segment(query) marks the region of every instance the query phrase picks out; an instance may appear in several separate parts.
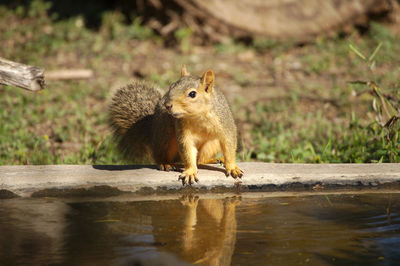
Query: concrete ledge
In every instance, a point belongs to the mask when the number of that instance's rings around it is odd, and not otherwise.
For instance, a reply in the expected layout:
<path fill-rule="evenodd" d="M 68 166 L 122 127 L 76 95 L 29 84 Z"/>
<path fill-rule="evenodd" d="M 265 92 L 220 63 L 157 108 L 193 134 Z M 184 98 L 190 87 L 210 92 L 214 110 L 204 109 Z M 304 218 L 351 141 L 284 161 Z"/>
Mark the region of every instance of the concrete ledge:
<path fill-rule="evenodd" d="M 178 180 L 179 172 L 164 172 L 156 170 L 155 166 L 135 165 L 131 166 L 83 165 L 54 165 L 0 166 L 0 198 L 16 196 L 80 196 L 84 195 L 95 196 L 109 196 L 116 195 L 122 192 L 149 193 L 161 193 L 172 192 L 184 189 L 189 189 L 197 191 L 215 192 L 238 191 L 246 192 L 253 191 L 304 190 L 352 187 L 377 187 L 400 186 L 400 164 L 290 164 L 256 163 L 239 163 L 245 174 L 241 180 L 225 177 L 223 167 L 214 165 L 202 166 L 199 170 L 199 176 L 200 182 L 191 188 L 182 188 L 182 184 Z"/>

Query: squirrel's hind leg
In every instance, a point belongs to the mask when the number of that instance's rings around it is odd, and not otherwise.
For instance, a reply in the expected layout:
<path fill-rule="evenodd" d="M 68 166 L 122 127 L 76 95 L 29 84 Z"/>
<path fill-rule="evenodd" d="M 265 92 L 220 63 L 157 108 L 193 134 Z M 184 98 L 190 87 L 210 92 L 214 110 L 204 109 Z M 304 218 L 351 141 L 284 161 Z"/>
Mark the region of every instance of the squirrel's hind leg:
<path fill-rule="evenodd" d="M 159 170 L 164 171 L 168 171 L 166 172 L 172 171 L 176 171 L 180 168 L 175 164 L 166 164 L 160 163 L 162 164 L 158 164 L 158 166 Z"/>
<path fill-rule="evenodd" d="M 160 148 L 155 151 L 157 152 L 154 152 L 154 156 L 156 161 L 158 165 L 159 170 L 164 171 L 177 171 L 179 168 L 177 164 L 174 164 L 176 163 L 179 156 L 178 151 L 178 147 L 176 142 L 173 138 L 173 140 L 167 144 L 166 145 L 167 148 L 165 149 Z"/>
<path fill-rule="evenodd" d="M 202 146 L 200 146 L 197 159 L 197 163 L 198 165 L 203 164 L 217 164 L 224 163 L 224 159 L 223 157 L 217 158 L 215 158 L 218 153 L 221 152 L 221 148 L 220 143 L 217 139 L 205 142 Z"/>

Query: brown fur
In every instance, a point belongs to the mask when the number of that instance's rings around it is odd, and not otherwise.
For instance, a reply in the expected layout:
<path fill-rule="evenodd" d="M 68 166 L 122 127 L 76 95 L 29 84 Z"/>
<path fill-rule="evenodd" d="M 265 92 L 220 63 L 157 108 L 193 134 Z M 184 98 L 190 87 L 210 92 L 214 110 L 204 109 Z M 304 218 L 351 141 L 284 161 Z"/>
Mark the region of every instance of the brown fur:
<path fill-rule="evenodd" d="M 119 90 L 114 97 L 110 108 L 111 118 L 111 124 L 114 129 L 115 134 L 120 140 L 120 147 L 128 150 L 128 156 L 137 156 L 136 151 L 148 151 L 156 163 L 163 169 L 169 170 L 173 164 L 179 161 L 183 162 L 185 169 L 181 176 L 182 182 L 190 184 L 197 180 L 197 165 L 215 158 L 219 152 L 223 152 L 225 167 L 228 175 L 232 175 L 234 178 L 242 176 L 242 172 L 236 165 L 235 158 L 237 142 L 236 128 L 230 108 L 222 92 L 214 86 L 215 77 L 213 71 L 206 71 L 201 78 L 189 75 L 184 65 L 181 72 L 182 77 L 176 82 L 171 85 L 167 93 L 161 98 L 159 90 L 138 81 Z M 189 94 L 194 91 L 196 93 L 195 97 L 190 97 Z"/>
<path fill-rule="evenodd" d="M 151 155 L 151 151 L 149 145 L 151 138 L 149 131 L 153 123 L 154 112 L 157 102 L 159 102 L 162 96 L 161 93 L 162 93 L 161 89 L 153 85 L 140 81 L 133 81 L 133 82 L 123 87 L 116 91 L 109 106 L 109 121 L 114 133 L 114 137 L 117 139 L 119 148 L 124 154 L 127 161 L 148 159 Z"/>

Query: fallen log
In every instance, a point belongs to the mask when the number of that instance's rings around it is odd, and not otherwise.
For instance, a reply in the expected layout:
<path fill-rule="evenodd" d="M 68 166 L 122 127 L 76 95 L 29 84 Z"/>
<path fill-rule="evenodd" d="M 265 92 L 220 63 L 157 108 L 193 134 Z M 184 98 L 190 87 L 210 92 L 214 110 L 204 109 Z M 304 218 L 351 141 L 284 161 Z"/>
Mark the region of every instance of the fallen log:
<path fill-rule="evenodd" d="M 44 77 L 44 70 L 41 68 L 10 61 L 0 57 L 0 84 L 14 86 L 33 91 L 37 91 L 43 89 L 45 84 Z"/>
<path fill-rule="evenodd" d="M 153 0 L 149 1 L 135 0 L 139 11 L 148 25 L 165 37 L 172 34 L 177 30 L 185 26 L 191 28 L 197 38 L 201 41 L 222 41 L 227 38 L 232 38 L 246 39 L 256 37 L 279 40 L 288 40 L 297 43 L 312 41 L 320 34 L 332 35 L 338 32 L 350 30 L 354 25 L 361 26 L 367 26 L 370 18 L 378 16 L 387 16 L 399 9 L 398 0 L 326 0 L 322 1 L 316 0 L 244 0 L 240 1 L 230 0 Z"/>

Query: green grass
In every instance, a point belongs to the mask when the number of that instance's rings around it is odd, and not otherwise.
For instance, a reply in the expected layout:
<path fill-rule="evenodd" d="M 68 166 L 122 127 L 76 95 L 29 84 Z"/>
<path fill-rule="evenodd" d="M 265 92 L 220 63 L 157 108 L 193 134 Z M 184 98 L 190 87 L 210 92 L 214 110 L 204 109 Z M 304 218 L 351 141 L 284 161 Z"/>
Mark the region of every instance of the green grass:
<path fill-rule="evenodd" d="M 399 124 L 391 130 L 386 129 L 375 122 L 367 125 L 362 124 L 355 114 L 344 114 L 336 119 L 340 119 L 344 122 L 332 123 L 331 119 L 327 118 L 325 112 L 329 112 L 329 109 L 318 108 L 305 112 L 297 107 L 295 99 L 283 99 L 277 107 L 277 102 L 268 102 L 257 105 L 256 110 L 246 110 L 248 117 L 247 121 L 254 124 L 252 134 L 253 142 L 253 158 L 261 161 L 272 162 L 324 163 L 396 162 L 400 162 L 400 142 L 399 135 L 400 129 Z M 243 157 L 249 151 L 244 150 Z"/>
<path fill-rule="evenodd" d="M 97 31 L 87 28 L 83 17 L 79 16 L 57 21 L 57 14 L 49 14 L 50 3 L 40 0 L 33 0 L 29 7 L 20 6 L 13 10 L 0 5 L 0 56 L 12 60 L 44 67 L 48 70 L 64 68 L 91 68 L 96 76 L 90 80 L 74 81 L 49 81 L 45 90 L 35 93 L 12 87 L 0 86 L 0 165 L 13 164 L 115 164 L 123 162 L 113 142 L 107 124 L 107 103 L 113 89 L 128 82 L 138 70 L 145 79 L 165 87 L 179 77 L 179 68 L 182 63 L 190 63 L 189 71 L 197 73 L 211 67 L 220 69 L 217 80 L 230 94 L 231 84 L 241 88 L 231 99 L 241 134 L 243 149 L 238 155 L 239 160 L 254 160 L 272 162 L 326 163 L 353 162 L 400 162 L 399 121 L 389 125 L 383 125 L 396 113 L 386 114 L 384 108 L 390 104 L 399 113 L 400 85 L 398 79 L 400 72 L 400 37 L 392 34 L 385 26 L 373 23 L 369 32 L 362 36 L 356 32 L 341 38 L 319 38 L 316 43 L 299 47 L 291 42 L 281 42 L 265 39 L 256 39 L 251 45 L 233 41 L 199 49 L 191 43 L 192 29 L 182 28 L 175 33 L 177 47 L 166 48 L 162 39 L 147 27 L 142 26 L 138 17 L 131 17 L 132 23 L 127 23 L 125 17 L 118 11 L 103 13 L 101 26 Z M 370 86 L 362 83 L 373 80 L 378 86 L 379 97 Z M 246 91 L 261 85 L 254 100 Z M 367 59 L 373 54 L 380 42 L 380 47 L 371 60 L 363 60 L 352 47 Z M 237 55 L 251 51 L 247 56 L 237 59 Z M 352 85 L 349 81 L 363 81 Z M 274 76 L 275 81 L 264 81 Z"/>
<path fill-rule="evenodd" d="M 0 126 L 0 164 L 48 164 L 71 163 L 117 163 L 120 158 L 108 136 L 98 130 L 105 131 L 107 120 L 106 113 L 100 110 L 103 106 L 91 106 L 86 100 L 89 96 L 94 94 L 95 89 L 86 87 L 82 84 L 76 83 L 68 90 L 61 93 L 45 90 L 39 93 L 33 93 L 5 86 L 1 91 L 2 96 L 0 103 L 2 107 L 0 114 L 2 122 Z"/>
<path fill-rule="evenodd" d="M 381 36 L 377 38 L 367 38 L 358 41 L 358 45 L 371 51 L 366 57 L 350 40 L 344 40 L 329 41 L 325 44 L 319 43 L 314 47 L 309 47 L 319 52 L 310 53 L 301 57 L 303 64 L 307 64 L 306 72 L 320 74 L 326 72 L 331 68 L 350 60 L 350 65 L 355 67 L 351 80 L 357 80 L 344 87 L 333 87 L 331 92 L 327 94 L 322 87 L 304 90 L 304 84 L 291 91 L 291 97 L 282 97 L 278 99 L 261 99 L 245 107 L 241 114 L 241 121 L 252 125 L 253 147 L 242 152 L 242 159 L 246 160 L 250 158 L 270 162 L 331 163 L 362 163 L 385 162 L 400 162 L 400 141 L 399 137 L 400 127 L 400 97 L 399 84 L 397 78 L 398 68 L 393 71 L 390 65 L 386 66 L 383 73 L 375 74 L 375 65 L 387 63 L 381 57 L 398 66 L 399 60 L 391 50 L 400 50 L 392 42 L 397 39 L 392 36 Z M 368 82 L 380 82 L 389 87 L 384 89 L 378 86 L 367 86 Z M 373 24 L 370 35 L 378 28 L 381 29 L 381 25 Z M 374 47 L 370 46 L 375 40 L 380 42 Z M 356 58 L 352 57 L 352 53 L 357 54 Z M 347 51 L 343 48 L 347 44 Z M 350 95 L 357 94 L 356 98 Z"/>

